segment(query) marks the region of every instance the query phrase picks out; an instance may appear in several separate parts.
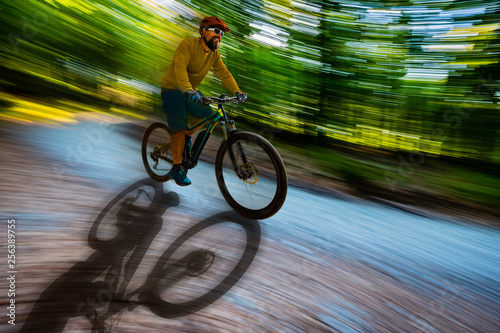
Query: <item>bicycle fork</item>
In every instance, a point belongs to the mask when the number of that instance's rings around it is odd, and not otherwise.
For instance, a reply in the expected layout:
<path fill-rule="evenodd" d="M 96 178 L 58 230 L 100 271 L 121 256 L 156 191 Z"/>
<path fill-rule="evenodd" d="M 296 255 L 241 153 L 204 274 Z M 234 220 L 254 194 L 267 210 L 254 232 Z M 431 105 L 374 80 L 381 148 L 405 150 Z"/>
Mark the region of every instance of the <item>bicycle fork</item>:
<path fill-rule="evenodd" d="M 241 179 L 245 181 L 253 176 L 252 172 L 249 168 L 245 168 L 248 164 L 247 158 L 243 147 L 240 142 L 237 142 L 232 144 L 228 144 L 228 142 L 232 132 L 235 130 L 234 124 L 230 124 L 234 127 L 228 131 L 224 126 L 224 134 L 226 141 L 227 150 L 230 157 L 235 174 Z M 241 163 L 238 163 L 237 155 L 241 158 Z M 238 153 L 238 155 L 234 153 Z"/>

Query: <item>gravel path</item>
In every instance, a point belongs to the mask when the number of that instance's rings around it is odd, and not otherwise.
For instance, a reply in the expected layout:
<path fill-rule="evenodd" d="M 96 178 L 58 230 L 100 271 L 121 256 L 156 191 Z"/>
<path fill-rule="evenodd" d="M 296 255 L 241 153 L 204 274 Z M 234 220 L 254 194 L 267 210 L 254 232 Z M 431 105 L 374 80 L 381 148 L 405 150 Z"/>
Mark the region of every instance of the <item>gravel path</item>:
<path fill-rule="evenodd" d="M 247 271 L 224 296 L 202 309 L 185 317 L 161 318 L 144 305 L 123 313 L 115 332 L 133 332 L 147 330 L 151 332 L 496 332 L 500 326 L 499 233 L 496 229 L 415 215 L 376 204 L 342 193 L 326 196 L 306 186 L 292 187 L 283 210 L 271 219 L 259 222 L 262 232 L 257 254 Z M 111 268 L 130 259 L 137 236 L 148 249 L 137 262 L 131 261 L 136 269 L 127 291 L 146 283 L 152 268 L 170 243 L 188 228 L 227 209 L 221 197 L 214 194 L 213 175 L 205 176 L 204 164 L 192 175 L 199 186 L 181 189 L 168 183 L 162 187 L 170 203 L 162 209 L 159 230 L 150 224 L 138 235 L 130 232 L 124 240 L 104 250 L 92 249 L 87 239 L 92 224 L 110 201 L 130 185 L 146 177 L 134 154 L 144 124 L 124 126 L 120 118 L 95 119 L 88 131 L 99 128 L 107 145 L 95 144 L 85 160 L 78 160 L 66 147 L 84 148 L 85 136 L 78 138 L 80 131 L 66 130 L 73 135 L 57 145 L 41 148 L 39 140 L 65 129 L 1 126 L 0 149 L 3 159 L 0 169 L 2 216 L 14 217 L 18 226 L 16 292 L 16 326 L 9 325 L 4 315 L 0 322 L 2 332 L 17 332 L 34 309 L 42 309 L 31 332 L 47 332 L 43 327 L 64 316 L 63 332 L 91 332 L 91 323 L 75 309 L 100 295 L 103 301 L 110 287 L 101 283 L 114 274 Z M 121 162 L 111 164 L 105 157 L 93 162 L 93 155 L 106 156 L 108 152 Z M 2 268 L 0 288 L 7 291 L 6 270 Z M 121 137 L 124 150 L 115 149 L 113 138 Z M 3 291 L 0 301 L 4 309 L 10 300 Z M 95 127 L 111 121 L 121 125 L 113 127 Z M 211 242 L 213 250 L 221 251 L 220 243 Z M 318 178 L 327 193 L 333 189 Z M 103 302 L 96 309 L 101 313 L 107 309 Z M 1 233 L 7 235 L 6 224 L 1 224 Z M 293 170 L 289 173 L 294 177 L 299 171 Z M 214 153 L 215 145 L 206 151 Z M 7 248 L 2 244 L 2 256 Z M 223 233 L 217 234 L 227 241 Z"/>

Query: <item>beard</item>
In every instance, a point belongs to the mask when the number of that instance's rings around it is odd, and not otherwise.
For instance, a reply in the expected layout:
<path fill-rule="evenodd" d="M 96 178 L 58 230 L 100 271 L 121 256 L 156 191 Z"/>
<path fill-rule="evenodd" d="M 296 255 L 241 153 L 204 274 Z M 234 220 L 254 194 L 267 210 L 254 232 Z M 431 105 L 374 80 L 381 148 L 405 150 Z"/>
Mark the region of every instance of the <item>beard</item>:
<path fill-rule="evenodd" d="M 208 40 L 205 37 L 205 41 L 210 50 L 214 51 L 218 49 L 220 46 L 220 38 L 217 36 L 215 36 Z"/>

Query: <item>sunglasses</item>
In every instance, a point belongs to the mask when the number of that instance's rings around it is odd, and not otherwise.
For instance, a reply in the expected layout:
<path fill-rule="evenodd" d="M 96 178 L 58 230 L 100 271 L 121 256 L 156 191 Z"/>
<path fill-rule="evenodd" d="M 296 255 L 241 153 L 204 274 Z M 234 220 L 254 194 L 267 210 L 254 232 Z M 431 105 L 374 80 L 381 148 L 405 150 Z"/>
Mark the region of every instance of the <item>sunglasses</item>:
<path fill-rule="evenodd" d="M 224 33 L 225 32 L 221 29 L 217 28 L 207 28 L 207 30 L 211 31 L 220 36 L 221 37 L 223 37 Z"/>

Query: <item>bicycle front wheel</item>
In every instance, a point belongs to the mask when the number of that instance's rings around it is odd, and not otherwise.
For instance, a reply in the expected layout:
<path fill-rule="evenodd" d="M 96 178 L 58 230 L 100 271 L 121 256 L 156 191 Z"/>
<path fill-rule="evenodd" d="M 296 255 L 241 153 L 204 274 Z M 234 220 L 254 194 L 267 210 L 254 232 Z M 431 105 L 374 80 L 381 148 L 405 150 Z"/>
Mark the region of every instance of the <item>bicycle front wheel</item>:
<path fill-rule="evenodd" d="M 278 152 L 268 141 L 261 136 L 250 132 L 238 132 L 230 136 L 228 140 L 222 143 L 217 154 L 215 167 L 218 185 L 223 196 L 230 206 L 237 212 L 243 216 L 254 219 L 265 219 L 277 213 L 284 203 L 287 192 L 287 177 L 284 164 Z"/>
<path fill-rule="evenodd" d="M 160 182 L 164 182 L 170 180 L 170 171 L 173 165 L 173 160 L 171 148 L 171 138 L 170 131 L 166 125 L 158 122 L 151 125 L 146 131 L 142 141 L 142 157 L 145 168 L 150 177 L 154 180 Z"/>

